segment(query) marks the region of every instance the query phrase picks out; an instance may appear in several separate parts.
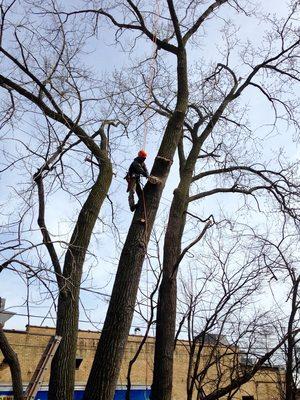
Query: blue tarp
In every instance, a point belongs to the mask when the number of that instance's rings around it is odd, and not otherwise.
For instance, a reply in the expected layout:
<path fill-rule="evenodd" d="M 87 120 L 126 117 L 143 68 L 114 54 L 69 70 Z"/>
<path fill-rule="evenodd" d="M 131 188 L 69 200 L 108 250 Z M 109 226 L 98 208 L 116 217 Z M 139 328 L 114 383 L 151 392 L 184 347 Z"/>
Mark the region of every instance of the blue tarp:
<path fill-rule="evenodd" d="M 149 400 L 150 390 L 142 389 L 134 389 L 132 390 L 131 391 L 131 400 Z M 11 400 L 13 399 L 12 392 L 10 391 L 0 391 L 0 400 Z M 125 390 L 117 389 L 115 393 L 114 400 L 124 400 L 126 391 Z M 36 400 L 46 400 L 48 399 L 48 395 L 47 391 L 39 391 L 35 399 Z M 76 390 L 74 394 L 74 400 L 82 400 L 84 392 L 84 390 Z"/>

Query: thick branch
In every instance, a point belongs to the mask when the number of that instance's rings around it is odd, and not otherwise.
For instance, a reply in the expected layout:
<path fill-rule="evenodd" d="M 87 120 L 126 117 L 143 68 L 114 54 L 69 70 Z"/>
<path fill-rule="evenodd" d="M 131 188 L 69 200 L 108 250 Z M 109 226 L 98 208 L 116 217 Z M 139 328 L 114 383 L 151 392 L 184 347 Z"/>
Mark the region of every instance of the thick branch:
<path fill-rule="evenodd" d="M 228 173 L 236 171 L 247 171 L 259 176 L 261 178 L 271 184 L 273 183 L 271 179 L 265 176 L 264 173 L 269 173 L 274 174 L 282 178 L 284 178 L 280 173 L 268 170 L 257 170 L 254 168 L 250 166 L 237 165 L 235 166 L 225 167 L 223 168 L 206 171 L 202 172 L 198 174 L 193 177 L 193 182 L 203 178 L 211 175 L 215 175 L 223 173 Z"/>
<path fill-rule="evenodd" d="M 238 97 L 246 87 L 250 84 L 253 77 L 263 68 L 268 68 L 270 64 L 274 61 L 278 60 L 281 57 L 288 52 L 292 50 L 299 45 L 300 41 L 300 40 L 298 40 L 295 42 L 287 48 L 286 49 L 282 49 L 282 51 L 273 57 L 270 58 L 259 64 L 254 67 L 252 72 L 250 73 L 245 81 L 239 88 L 236 92 L 234 97 Z"/>
<path fill-rule="evenodd" d="M 217 188 L 206 191 L 189 197 L 189 202 L 191 202 L 211 195 L 221 193 L 234 193 L 251 194 L 255 191 L 265 189 L 270 190 L 271 188 L 272 187 L 262 186 L 256 186 L 248 189 L 240 187 L 236 186 L 238 185 L 233 185 L 232 187 L 228 188 Z"/>
<path fill-rule="evenodd" d="M 10 87 L 10 88 L 29 100 L 38 107 L 49 117 L 54 120 L 59 122 L 75 133 L 78 138 L 82 141 L 98 160 L 105 162 L 107 161 L 106 153 L 100 149 L 92 138 L 79 126 L 70 119 L 67 115 L 62 112 L 58 112 L 54 111 L 44 103 L 41 99 L 30 92 L 29 91 L 10 79 L 0 75 L 0 86 L 5 87 Z"/>
<path fill-rule="evenodd" d="M 169 10 L 170 14 L 173 24 L 178 44 L 179 47 L 183 47 L 182 35 L 180 29 L 180 27 L 178 19 L 174 5 L 173 0 L 167 0 Z"/>
<path fill-rule="evenodd" d="M 32 73 L 14 57 L 2 47 L 0 45 L 0 52 L 1 52 L 8 58 L 29 77 L 32 79 L 45 94 L 49 100 L 56 111 L 60 113 L 62 111 L 61 110 L 48 90 L 44 84 Z"/>
<path fill-rule="evenodd" d="M 222 102 L 211 118 L 206 127 L 201 134 L 199 138 L 202 143 L 204 143 L 204 142 L 210 134 L 222 115 L 227 106 L 235 97 L 235 92 L 237 88 L 238 84 L 239 83 L 236 83 Z"/>
<path fill-rule="evenodd" d="M 109 19 L 113 24 L 115 26 L 121 29 L 127 29 L 132 30 L 139 31 L 145 34 L 152 42 L 156 43 L 158 47 L 163 49 L 174 54 L 177 54 L 177 47 L 169 43 L 165 40 L 160 40 L 162 39 L 157 38 L 156 34 L 148 30 L 144 23 L 143 18 L 141 19 L 139 18 L 140 25 L 122 23 L 117 21 L 111 14 L 101 9 L 96 10 L 92 9 L 84 9 L 86 10 L 81 10 L 68 13 L 63 13 L 68 16 L 72 15 L 93 13 L 102 15 Z M 133 9 L 137 15 L 134 7 Z M 128 2 L 129 4 L 133 2 Z"/>
<path fill-rule="evenodd" d="M 38 224 L 42 233 L 43 241 L 47 249 L 53 265 L 58 285 L 59 289 L 62 289 L 64 281 L 60 264 L 56 251 L 45 222 L 45 199 L 42 172 L 38 171 L 33 178 L 37 185 L 38 189 L 39 212 L 38 219 Z"/>

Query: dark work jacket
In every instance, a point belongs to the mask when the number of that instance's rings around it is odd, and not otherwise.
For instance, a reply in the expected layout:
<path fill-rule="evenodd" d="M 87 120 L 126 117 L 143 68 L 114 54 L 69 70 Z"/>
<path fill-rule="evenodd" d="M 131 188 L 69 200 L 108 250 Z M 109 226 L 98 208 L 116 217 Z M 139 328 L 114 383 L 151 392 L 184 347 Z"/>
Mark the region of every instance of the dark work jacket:
<path fill-rule="evenodd" d="M 147 178 L 149 177 L 149 175 L 148 171 L 144 162 L 144 158 L 140 157 L 136 157 L 132 163 L 131 164 L 128 172 L 130 177 L 134 177 L 138 179 L 139 179 L 141 175 Z"/>

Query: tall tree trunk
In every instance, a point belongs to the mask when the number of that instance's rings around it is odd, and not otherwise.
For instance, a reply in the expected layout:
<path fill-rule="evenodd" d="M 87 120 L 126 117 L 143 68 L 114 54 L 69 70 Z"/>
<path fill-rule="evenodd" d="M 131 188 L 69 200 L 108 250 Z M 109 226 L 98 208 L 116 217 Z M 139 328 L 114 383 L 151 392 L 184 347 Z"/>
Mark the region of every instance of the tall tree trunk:
<path fill-rule="evenodd" d="M 178 49 L 177 62 L 178 91 L 176 108 L 168 122 L 160 148 L 152 169 L 151 174 L 159 178 L 161 183 L 154 185 L 148 182 L 144 190 L 144 199 L 146 214 L 146 225 L 141 224 L 140 219 L 142 215 L 142 205 L 137 208 L 126 239 L 121 255 L 110 302 L 107 314 L 86 388 L 84 400 L 109 400 L 113 399 L 122 360 L 132 320 L 142 267 L 152 229 L 162 193 L 168 176 L 171 163 L 167 160 L 172 160 L 182 133 L 183 122 L 187 108 L 188 100 L 187 67 L 186 50 L 182 47 Z"/>
<path fill-rule="evenodd" d="M 195 165 L 200 149 L 200 139 L 193 146 L 193 147 L 182 171 L 180 183 L 175 191 L 170 211 L 164 244 L 163 273 L 162 281 L 159 292 L 157 311 L 156 336 L 153 379 L 151 390 L 151 399 L 156 400 L 170 400 L 172 396 L 173 366 L 174 340 L 175 336 L 177 295 L 177 265 L 181 252 L 181 243 L 186 217 L 186 212 L 190 186 Z"/>
<path fill-rule="evenodd" d="M 9 343 L 3 329 L 2 325 L 0 325 L 0 349 L 5 359 L 6 363 L 8 363 L 10 369 L 13 389 L 14 400 L 24 400 L 23 391 L 23 386 L 22 381 L 21 370 L 19 362 L 17 355 L 12 348 Z"/>
<path fill-rule="evenodd" d="M 63 274 L 64 282 L 64 286 L 60 288 L 58 304 L 56 334 L 62 337 L 60 345 L 52 361 L 48 396 L 49 400 L 73 400 L 73 395 L 75 376 L 75 366 L 77 343 L 79 311 L 79 298 L 83 264 L 90 240 L 100 209 L 109 189 L 112 177 L 112 168 L 110 160 L 107 158 L 106 162 L 102 159 L 101 166 L 101 170 L 96 181 L 91 190 L 89 195 L 80 212 L 65 258 Z"/>
<path fill-rule="evenodd" d="M 190 151 L 189 155 L 181 168 L 179 185 L 174 192 L 164 243 L 163 276 L 159 293 L 157 311 L 156 334 L 154 365 L 153 381 L 151 389 L 151 400 L 171 400 L 172 394 L 174 342 L 175 337 L 176 319 L 177 291 L 177 271 L 179 264 L 179 259 L 181 252 L 181 242 L 186 220 L 186 212 L 188 205 L 189 195 L 189 191 L 192 181 L 194 171 L 200 150 L 204 142 L 211 133 L 215 125 L 229 103 L 233 98 L 237 85 L 235 85 L 220 105 L 199 137 L 197 135 L 201 122 L 195 124 L 193 136 L 193 145 Z"/>

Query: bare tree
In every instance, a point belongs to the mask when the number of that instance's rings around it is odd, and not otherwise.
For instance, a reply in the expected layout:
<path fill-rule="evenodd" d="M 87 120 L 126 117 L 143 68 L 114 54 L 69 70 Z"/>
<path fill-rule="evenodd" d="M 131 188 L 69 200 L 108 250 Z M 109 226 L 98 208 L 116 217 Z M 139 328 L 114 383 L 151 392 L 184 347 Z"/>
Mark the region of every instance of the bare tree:
<path fill-rule="evenodd" d="M 98 176 L 93 183 L 88 199 L 91 209 L 99 211 L 107 192 L 111 177 L 111 166 L 108 149 L 108 135 L 94 114 L 90 119 L 82 110 L 82 105 L 88 103 L 88 96 L 83 100 L 81 96 L 84 91 L 77 82 L 72 55 L 62 56 L 70 46 L 65 38 L 65 26 L 79 27 L 82 22 L 91 22 L 92 33 L 98 32 L 100 19 L 114 27 L 116 42 L 122 42 L 123 32 L 133 39 L 133 43 L 144 38 L 156 44 L 157 82 L 148 81 L 144 68 L 148 60 L 142 60 L 133 72 L 139 71 L 142 82 L 134 82 L 137 78 L 135 73 L 128 84 L 135 83 L 128 89 L 125 84 L 115 91 L 111 104 L 126 115 L 131 105 L 136 112 L 131 115 L 132 120 L 147 109 L 155 121 L 162 116 L 167 122 L 151 174 L 159 178 L 160 184 L 147 183 L 143 192 L 143 200 L 137 208 L 122 251 L 108 312 L 87 386 L 85 398 L 112 400 L 133 314 L 143 262 L 162 193 L 177 147 L 180 161 L 180 183 L 175 191 L 165 239 L 164 256 L 164 275 L 159 296 L 157 345 L 152 392 L 153 398 L 170 398 L 172 390 L 172 367 L 176 314 L 176 275 L 181 262 L 213 226 L 214 219 L 210 212 L 204 217 L 190 208 L 197 201 L 219 193 L 240 194 L 244 199 L 253 198 L 260 208 L 260 193 L 267 193 L 276 200 L 276 205 L 281 211 L 297 220 L 297 186 L 293 178 L 293 165 L 287 168 L 279 163 L 273 168 L 236 155 L 253 134 L 242 118 L 245 109 L 240 104 L 241 95 L 252 87 L 265 97 L 273 109 L 276 121 L 287 120 L 297 128 L 297 104 L 286 95 L 285 87 L 299 81 L 297 65 L 299 39 L 296 30 L 289 24 L 296 12 L 295 7 L 283 24 L 274 20 L 275 33 L 268 37 L 263 49 L 256 50 L 248 46 L 242 51 L 243 69 L 238 70 L 230 64 L 231 43 L 227 34 L 227 49 L 220 62 L 198 69 L 200 78 L 193 81 L 188 67 L 189 45 L 209 19 L 219 13 L 219 8 L 224 4 L 238 12 L 247 13 L 239 2 L 222 0 L 196 3 L 185 2 L 175 7 L 173 1 L 169 0 L 158 10 L 146 3 L 128 0 L 115 4 L 109 1 L 93 2 L 90 8 L 59 13 L 52 2 L 45 12 L 43 4 L 41 16 L 58 21 L 58 32 L 62 32 L 64 46 L 54 51 L 58 66 L 67 67 L 67 78 L 46 73 L 36 62 L 40 58 L 17 37 L 15 43 L 18 55 L 0 48 L 4 60 L 9 62 L 8 75 L 0 75 L 0 84 L 7 94 L 7 119 L 15 107 L 15 97 L 39 109 L 48 121 L 54 120 L 64 127 L 65 137 L 74 138 L 90 150 L 96 160 Z M 54 267 L 60 289 L 58 310 L 60 318 L 59 334 L 68 334 L 68 323 L 72 328 L 72 341 L 68 341 L 54 360 L 50 384 L 50 397 L 54 399 L 70 399 L 75 372 L 63 373 L 65 368 L 74 372 L 74 356 L 79 288 L 83 262 L 94 224 L 85 224 L 86 212 L 81 212 L 73 233 L 72 240 L 68 244 L 62 269 L 60 255 L 55 253 L 55 249 L 45 222 L 43 184 L 54 164 L 64 152 L 59 148 L 48 153 L 40 168 L 35 168 L 35 182 L 39 190 L 39 225 Z M 181 249 L 186 222 L 190 217 L 197 230 L 196 236 L 187 236 L 187 245 Z M 206 180 L 212 178 L 222 185 L 202 190 Z M 65 102 L 65 92 L 66 86 L 72 95 Z M 81 233 L 88 241 L 83 246 L 79 238 Z M 108 176 L 102 186 L 98 185 L 106 172 Z M 127 94 L 131 104 L 121 102 Z M 90 217 L 95 224 L 98 213 Z M 174 64 L 176 70 L 175 75 L 169 66 Z M 232 391 L 240 384 L 233 381 Z M 95 141 L 100 133 L 100 147 Z M 71 362 L 67 366 L 63 361 L 64 357 Z M 224 136 L 233 139 L 229 145 Z"/>
<path fill-rule="evenodd" d="M 211 81 L 210 92 L 210 98 L 214 108 L 207 114 L 203 99 L 190 104 L 184 125 L 185 131 L 179 146 L 180 174 L 180 181 L 174 195 L 170 211 L 164 246 L 163 275 L 158 302 L 156 342 L 154 373 L 151 395 L 152 399 L 171 399 L 173 372 L 172 371 L 176 315 L 176 276 L 179 264 L 182 260 L 186 252 L 202 238 L 208 226 L 206 222 L 209 218 L 202 218 L 205 227 L 195 239 L 185 249 L 181 250 L 181 244 L 189 205 L 195 201 L 219 193 L 238 193 L 255 196 L 259 205 L 259 200 L 255 193 L 265 191 L 270 193 L 278 203 L 279 209 L 297 220 L 298 184 L 293 175 L 293 166 L 288 170 L 283 170 L 280 165 L 277 171 L 263 167 L 258 169 L 253 165 L 234 164 L 228 166 L 226 158 L 234 155 L 227 154 L 224 158 L 222 153 L 224 141 L 210 152 L 204 150 L 204 145 L 209 141 L 216 124 L 218 129 L 225 132 L 224 123 L 229 122 L 235 124 L 238 130 L 240 125 L 230 104 L 238 99 L 247 88 L 252 87 L 258 88 L 258 95 L 262 93 L 272 104 L 276 116 L 279 111 L 277 107 L 283 106 L 288 112 L 287 118 L 295 119 L 294 111 L 290 106 L 289 100 L 284 101 L 284 90 L 281 85 L 276 92 L 271 81 L 271 72 L 275 83 L 278 78 L 282 84 L 287 86 L 294 82 L 299 82 L 299 71 L 296 67 L 293 72 L 287 75 L 286 69 L 299 51 L 299 40 L 294 31 L 290 37 L 292 24 L 290 19 L 297 12 L 294 5 L 286 20 L 282 21 L 276 28 L 277 33 L 276 37 L 278 45 L 275 52 L 271 46 L 271 40 L 267 44 L 266 54 L 255 54 L 251 48 L 252 62 L 250 73 L 243 79 L 239 78 L 228 63 L 217 63 L 215 69 L 198 84 L 204 92 L 206 84 Z M 221 186 L 206 190 L 204 184 L 199 184 L 199 193 L 191 186 L 208 176 L 224 175 L 233 173 L 232 177 L 233 183 L 228 187 Z M 217 169 L 209 169 L 200 173 L 194 173 L 200 158 L 200 164 L 203 159 L 213 160 L 216 156 L 225 159 L 225 163 L 219 160 Z M 255 82 L 256 77 L 265 71 L 269 71 L 267 80 L 260 79 L 260 83 Z M 193 116 L 192 112 L 196 114 L 196 122 L 192 122 Z M 244 62 L 246 62 L 247 49 L 243 55 Z M 286 63 L 286 68 L 278 68 L 279 63 L 282 67 Z M 228 48 L 227 62 L 229 58 L 230 51 Z M 276 36 L 272 36 L 272 46 Z M 183 145 L 187 139 L 189 145 Z M 222 80 L 228 78 L 227 84 Z M 207 167 L 212 164 L 208 160 Z M 221 98 L 220 102 L 213 99 Z M 272 97 L 267 94 L 272 91 Z M 254 63 L 257 56 L 257 64 Z"/>
<path fill-rule="evenodd" d="M 196 162 L 204 157 L 216 159 L 219 143 L 208 152 L 202 146 L 211 138 L 216 124 L 219 129 L 231 124 L 235 128 L 245 127 L 233 116 L 238 107 L 237 101 L 247 88 L 255 88 L 269 101 L 274 111 L 275 119 L 285 118 L 297 125 L 297 111 L 293 112 L 294 105 L 288 100 L 284 102 L 280 88 L 299 80 L 298 68 L 293 69 L 293 74 L 287 72 L 298 53 L 299 41 L 296 31 L 289 23 L 296 11 L 295 6 L 286 20 L 282 24 L 274 22 L 277 47 L 273 46 L 274 36 L 267 39 L 265 49 L 257 51 L 247 45 L 242 53 L 242 60 L 249 73 L 243 73 L 244 78 L 239 78 L 240 72 L 231 68 L 229 62 L 232 45 L 227 34 L 227 50 L 221 61 L 210 67 L 202 79 L 192 84 L 187 67 L 187 44 L 206 20 L 224 1 L 213 2 L 205 9 L 203 5 L 182 4 L 177 10 L 171 0 L 158 11 L 144 11 L 142 6 L 129 1 L 115 5 L 105 1 L 88 8 L 64 13 L 66 19 L 74 17 L 91 18 L 93 28 L 97 31 L 100 18 L 116 27 L 117 40 L 121 41 L 122 33 L 129 31 L 147 37 L 157 44 L 157 48 L 176 56 L 177 79 L 167 73 L 162 85 L 158 83 L 157 88 L 172 88 L 165 99 L 165 92 L 158 94 L 145 77 L 144 83 L 152 94 L 151 104 L 137 96 L 132 101 L 140 101 L 155 113 L 166 117 L 168 122 L 160 148 L 151 173 L 160 179 L 161 184 L 156 186 L 147 183 L 144 192 L 144 204 L 137 209 L 121 255 L 111 300 L 96 355 L 87 386 L 86 398 L 111 398 L 116 384 L 123 352 L 132 317 L 143 260 L 162 191 L 176 147 L 179 144 L 180 172 L 180 182 L 175 192 L 166 236 L 164 274 L 161 287 L 158 311 L 158 331 L 156 345 L 160 359 L 156 360 L 152 390 L 152 398 L 170 398 L 172 386 L 172 358 L 176 311 L 176 273 L 180 262 L 187 251 L 203 237 L 210 224 L 207 218 L 199 218 L 205 223 L 198 235 L 181 254 L 181 240 L 189 203 L 216 193 L 240 193 L 246 196 L 263 190 L 272 194 L 284 212 L 294 214 L 293 203 L 295 192 L 291 191 L 288 203 L 284 197 L 287 192 L 285 184 L 295 186 L 284 176 L 284 188 L 276 182 L 282 171 L 270 170 L 264 165 L 262 170 L 255 165 L 231 163 L 228 167 L 228 160 L 234 160 L 229 151 L 214 173 L 208 170 L 204 175 L 195 173 Z M 233 181 L 231 187 L 218 187 L 212 190 L 190 194 L 190 185 L 199 179 L 219 173 L 229 174 Z M 145 228 L 138 224 L 144 211 L 147 215 Z M 240 12 L 247 13 L 238 2 L 234 2 L 233 8 Z M 157 51 L 158 67 L 165 66 Z M 125 18 L 129 9 L 134 20 Z M 183 149 L 183 140 L 188 140 L 187 150 Z M 272 82 L 280 82 L 281 87 L 272 86 Z M 160 321 L 160 315 L 164 316 L 165 326 Z M 278 110 L 285 111 L 284 116 L 278 114 Z M 197 89 L 203 96 L 197 98 Z M 187 96 L 191 88 L 194 95 Z M 171 82 L 176 82 L 177 88 Z"/>
<path fill-rule="evenodd" d="M 278 358 L 281 364 L 285 366 L 285 378 L 282 383 L 282 398 L 285 400 L 295 400 L 299 379 L 299 334 L 297 330 L 299 323 L 300 301 L 299 296 L 299 284 L 300 280 L 298 260 L 295 256 L 298 246 L 298 232 L 295 234 L 286 222 L 281 232 L 281 237 L 276 241 L 258 236 L 262 244 L 261 262 L 273 270 L 272 271 L 281 284 L 287 287 L 284 293 L 286 297 L 285 301 L 282 305 L 279 299 L 277 301 L 276 290 L 276 286 L 272 291 L 273 296 L 278 308 L 278 315 L 280 315 L 280 320 L 275 319 L 272 329 L 280 337 L 285 331 L 287 334 L 287 339 Z"/>
<path fill-rule="evenodd" d="M 279 280 L 284 268 L 279 259 L 275 260 L 273 249 L 269 248 L 277 245 L 270 241 L 266 242 L 259 237 L 252 236 L 251 246 L 247 243 L 249 236 L 233 238 L 230 244 L 227 236 L 226 243 L 216 244 L 213 234 L 204 246 L 206 254 L 200 255 L 195 262 L 206 266 L 206 270 L 202 271 L 194 266 L 189 281 L 183 278 L 182 289 L 184 293 L 180 303 L 185 310 L 186 324 L 189 340 L 187 351 L 189 355 L 189 364 L 187 372 L 187 398 L 192 399 L 195 391 L 198 399 L 218 399 L 226 395 L 228 399 L 233 398 L 243 385 L 252 378 L 259 379 L 256 374 L 269 374 L 269 379 L 275 388 L 277 383 L 284 382 L 284 368 L 277 373 L 278 365 L 284 366 L 283 360 L 280 355 L 281 351 L 289 342 L 289 335 L 296 336 L 299 332 L 296 324 L 290 331 L 289 322 L 295 310 L 290 311 L 289 318 L 285 318 L 279 311 L 274 309 L 251 312 L 259 293 L 267 283 L 266 278 Z M 235 260 L 242 259 L 240 251 L 248 253 L 243 256 L 243 263 L 237 263 Z M 280 326 L 282 328 L 277 336 L 273 335 Z M 223 225 L 221 230 L 226 236 L 226 230 Z M 280 396 L 281 390 L 279 386 L 277 396 Z M 283 390 L 285 400 L 288 393 Z"/>
<path fill-rule="evenodd" d="M 9 239 L 4 249 L 7 256 L 1 267 L 2 274 L 9 268 L 18 271 L 23 268 L 33 276 L 37 276 L 47 289 L 48 281 L 43 281 L 43 277 L 54 272 L 58 289 L 56 333 L 63 338 L 52 364 L 49 391 L 49 398 L 73 399 L 75 364 L 79 310 L 79 296 L 84 262 L 101 207 L 106 198 L 112 179 L 112 169 L 108 133 L 112 125 L 118 126 L 118 122 L 107 120 L 107 113 L 101 118 L 93 104 L 98 100 L 100 84 L 83 65 L 79 57 L 84 47 L 84 34 L 74 28 L 63 23 L 57 11 L 55 2 L 50 2 L 52 12 L 51 16 L 40 13 L 43 23 L 37 18 L 35 12 L 41 12 L 40 7 L 30 11 L 31 4 L 20 9 L 15 1 L 1 3 L 0 55 L 3 68 L 0 77 L 0 86 L 5 96 L 2 128 L 15 124 L 18 131 L 22 124 L 33 118 L 35 133 L 14 141 L 20 142 L 26 151 L 33 177 L 34 184 L 30 183 L 29 190 L 20 195 L 29 205 L 18 222 L 15 239 Z M 72 173 L 75 178 L 80 177 L 79 183 L 84 189 L 81 196 L 74 193 L 74 198 L 82 200 L 70 237 L 67 241 L 54 240 L 46 221 L 46 198 L 56 182 L 63 190 L 68 191 L 73 182 L 68 181 Z M 36 266 L 34 256 L 30 256 L 30 252 L 38 252 L 41 246 L 27 236 L 21 237 L 22 225 L 26 215 L 32 209 L 28 198 L 33 192 L 34 187 L 37 187 L 38 205 L 38 216 L 37 220 L 43 241 L 42 245 L 47 251 L 50 262 L 50 268 L 45 267 L 42 256 Z M 89 175 L 85 182 L 86 169 L 82 169 L 81 163 L 72 163 L 68 158 L 72 151 L 84 157 L 87 152 L 91 154 L 93 158 Z M 3 172 L 23 161 L 24 157 L 12 162 L 7 154 L 7 164 Z M 13 14 L 18 8 L 19 14 Z M 39 134 L 45 131 L 45 137 Z M 56 296 L 51 294 L 54 302 Z M 20 117 L 21 124 L 17 124 Z"/>

